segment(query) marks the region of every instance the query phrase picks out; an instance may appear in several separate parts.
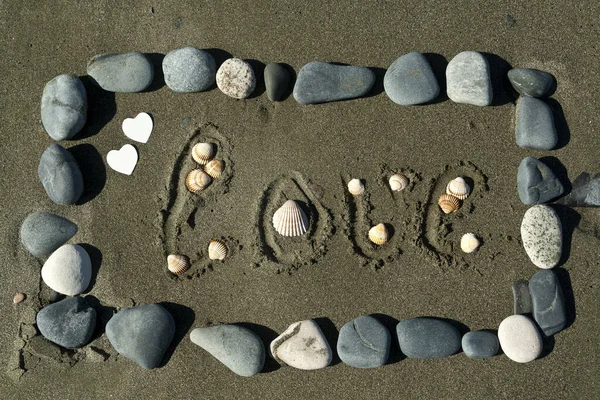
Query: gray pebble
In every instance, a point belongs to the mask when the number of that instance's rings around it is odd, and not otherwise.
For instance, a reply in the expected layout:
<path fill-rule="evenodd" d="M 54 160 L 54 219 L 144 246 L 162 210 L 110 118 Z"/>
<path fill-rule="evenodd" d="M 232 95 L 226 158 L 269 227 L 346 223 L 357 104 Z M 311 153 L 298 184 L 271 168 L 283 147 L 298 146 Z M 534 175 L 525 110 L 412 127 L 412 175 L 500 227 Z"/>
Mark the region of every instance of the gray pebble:
<path fill-rule="evenodd" d="M 525 157 L 522 161 L 518 169 L 517 180 L 517 188 L 520 199 L 524 204 L 529 205 L 540 204 L 548 202 L 564 193 L 564 187 L 549 167 L 542 162 L 532 157 Z"/>
<path fill-rule="evenodd" d="M 489 358 L 494 356 L 498 353 L 500 345 L 499 344 L 498 338 L 494 333 L 486 331 L 472 331 L 474 332 L 469 332 L 464 335 L 461 342 L 463 352 L 470 358 L 477 359 Z"/>
<path fill-rule="evenodd" d="M 589 173 L 585 172 L 577 177 L 572 183 L 572 191 L 566 196 L 557 201 L 557 203 L 573 207 L 600 207 L 600 173 L 592 177 Z"/>
<path fill-rule="evenodd" d="M 387 361 L 391 344 L 391 335 L 385 326 L 375 318 L 371 316 L 361 316 L 347 323 L 340 330 L 337 345 L 337 352 L 340 358 L 345 364 L 358 368 L 375 368 L 384 365 Z"/>
<path fill-rule="evenodd" d="M 64 244 L 76 234 L 78 229 L 77 225 L 65 218 L 51 213 L 43 212 L 34 212 L 27 216 L 21 226 L 20 234 L 21 242 L 26 249 L 34 256 L 40 258 L 50 254 Z"/>
<path fill-rule="evenodd" d="M 439 93 L 439 85 L 435 76 L 427 60 L 424 55 L 418 52 L 411 52 L 400 57 L 394 61 L 386 72 L 384 79 L 384 88 L 387 95 L 394 103 L 402 105 L 413 105 L 426 103 L 435 99 Z"/>
<path fill-rule="evenodd" d="M 536 97 L 544 97 L 549 95 L 553 85 L 554 79 L 552 75 L 546 72 L 533 69 L 514 68 L 508 71 L 508 77 L 511 84 L 518 93 L 523 96 Z"/>
<path fill-rule="evenodd" d="M 524 149 L 549 150 L 555 148 L 558 142 L 558 136 L 551 109 L 544 101 L 530 97 L 522 97 L 517 101 L 516 114 L 516 139 L 517 145 Z"/>
<path fill-rule="evenodd" d="M 554 267 L 559 263 L 562 252 L 562 245 L 563 239 L 561 222 L 555 210 L 546 205 L 535 205 L 527 210 L 523 218 L 521 225 L 521 235 L 523 246 L 526 252 L 533 264 L 542 269 L 550 269 Z"/>
<path fill-rule="evenodd" d="M 75 204 L 81 196 L 84 188 L 82 174 L 76 161 L 68 150 L 57 144 L 53 144 L 48 147 L 41 156 L 38 168 L 38 173 L 39 179 L 51 200 L 58 204 Z"/>
<path fill-rule="evenodd" d="M 265 67 L 264 76 L 265 84 L 267 95 L 270 101 L 279 101 L 285 93 L 288 88 L 290 81 L 290 74 L 286 68 L 282 64 L 274 63 L 270 63 Z"/>
<path fill-rule="evenodd" d="M 87 72 L 103 90 L 113 92 L 139 92 L 144 90 L 149 87 L 153 80 L 154 70 L 152 64 L 146 55 L 134 52 L 119 54 L 109 54 L 97 55 L 90 60 L 87 67 Z"/>
<path fill-rule="evenodd" d="M 47 306 L 38 312 L 36 319 L 37 326 L 41 334 L 47 339 L 63 347 L 71 349 L 83 347 L 90 341 L 95 330 L 97 313 L 87 302 L 84 298 L 78 297 L 71 297 Z"/>
<path fill-rule="evenodd" d="M 466 51 L 458 54 L 450 61 L 446 69 L 447 89 L 447 94 L 450 99 L 455 102 L 480 106 L 487 106 L 491 104 L 493 99 L 493 95 L 492 84 L 490 74 L 490 68 L 487 59 L 480 53 L 472 51 Z"/>
<path fill-rule="evenodd" d="M 47 83 L 44 88 L 41 101 L 41 117 L 44 128 L 51 138 L 57 141 L 69 139 L 78 133 L 84 126 L 87 118 L 87 99 L 85 87 L 79 78 L 73 75 L 65 75 L 57 76 Z"/>
<path fill-rule="evenodd" d="M 215 84 L 216 70 L 216 63 L 212 55 L 205 51 L 192 47 L 186 47 L 173 50 L 166 55 L 162 63 L 163 72 L 166 85 L 174 92 L 197 92 L 204 91 L 210 88 Z"/>
<path fill-rule="evenodd" d="M 457 353 L 461 348 L 461 336 L 458 330 L 451 324 L 445 321 L 426 317 L 404 320 L 399 322 L 396 329 L 401 352 L 410 358 L 429 359 L 447 357 Z"/>
<path fill-rule="evenodd" d="M 529 282 L 526 280 L 518 280 L 513 282 L 512 287 L 514 303 L 514 314 L 530 314 L 533 312 L 533 308 L 529 288 Z"/>
<path fill-rule="evenodd" d="M 533 275 L 529 282 L 529 286 L 533 305 L 533 317 L 546 336 L 550 336 L 555 334 L 564 329 L 567 324 L 567 316 L 565 299 L 557 276 L 552 270 L 540 270 Z"/>

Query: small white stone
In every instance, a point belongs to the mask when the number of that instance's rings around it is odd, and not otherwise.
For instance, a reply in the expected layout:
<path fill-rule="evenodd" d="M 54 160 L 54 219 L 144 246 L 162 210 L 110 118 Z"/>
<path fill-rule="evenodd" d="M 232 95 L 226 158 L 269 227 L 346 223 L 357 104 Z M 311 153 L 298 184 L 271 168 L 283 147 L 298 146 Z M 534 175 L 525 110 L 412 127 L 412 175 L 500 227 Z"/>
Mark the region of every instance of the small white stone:
<path fill-rule="evenodd" d="M 270 350 L 272 355 L 277 361 L 298 369 L 307 370 L 314 370 L 327 367 L 331 363 L 332 357 L 332 351 L 328 343 L 316 322 L 312 320 L 305 320 L 293 324 L 270 344 Z"/>
<path fill-rule="evenodd" d="M 512 315 L 502 321 L 498 329 L 498 336 L 501 347 L 503 351 L 511 360 L 521 363 L 526 363 L 534 360 L 540 356 L 543 347 L 542 338 L 534 323 L 528 318 L 522 315 Z"/>
<path fill-rule="evenodd" d="M 70 296 L 74 296 L 83 292 L 88 288 L 91 278 L 92 272 L 91 261 L 87 252 L 80 245 L 66 244 L 57 249 L 47 260 L 42 268 L 41 273 L 42 278 L 46 285 L 57 292 Z"/>
<path fill-rule="evenodd" d="M 236 99 L 242 99 L 246 98 L 254 91 L 256 84 L 255 74 L 250 64 L 238 58 L 230 58 L 223 63 L 218 70 L 216 76 L 217 87 L 225 94 Z"/>
<path fill-rule="evenodd" d="M 447 87 L 447 94 L 450 99 L 455 102 L 480 106 L 487 106 L 491 104 L 493 96 L 490 74 L 490 68 L 487 59 L 480 53 L 473 51 L 466 51 L 458 54 L 450 61 L 446 69 Z"/>
<path fill-rule="evenodd" d="M 560 220 L 556 212 L 550 207 L 546 205 L 537 205 L 528 209 L 523 218 L 521 226 L 521 236 L 524 248 L 532 263 L 538 267 L 544 269 L 549 269 L 555 267 L 560 261 L 562 250 L 562 229 Z"/>

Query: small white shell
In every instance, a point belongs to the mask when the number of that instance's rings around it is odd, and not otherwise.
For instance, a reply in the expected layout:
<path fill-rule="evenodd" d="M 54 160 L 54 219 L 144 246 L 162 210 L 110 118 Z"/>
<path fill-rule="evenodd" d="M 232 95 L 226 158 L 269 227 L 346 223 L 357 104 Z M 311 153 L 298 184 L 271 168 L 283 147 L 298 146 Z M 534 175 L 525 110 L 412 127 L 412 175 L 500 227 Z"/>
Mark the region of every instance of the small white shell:
<path fill-rule="evenodd" d="M 209 244 L 208 249 L 208 253 L 209 259 L 214 260 L 224 260 L 228 253 L 228 249 L 225 243 L 219 240 L 212 240 Z"/>
<path fill-rule="evenodd" d="M 353 196 L 357 196 L 363 194 L 365 190 L 365 188 L 363 184 L 360 180 L 355 178 L 355 179 L 350 180 L 348 184 L 348 190 Z"/>
<path fill-rule="evenodd" d="M 472 233 L 467 233 L 462 236 L 461 241 L 461 248 L 463 252 L 467 253 L 471 253 L 475 251 L 480 246 L 480 242 L 476 235 Z"/>
<path fill-rule="evenodd" d="M 190 267 L 190 262 L 187 256 L 181 255 L 168 255 L 167 260 L 168 268 L 170 272 L 176 275 L 180 275 L 187 271 Z"/>
<path fill-rule="evenodd" d="M 464 200 L 469 196 L 470 192 L 470 188 L 469 186 L 462 177 L 457 177 L 448 183 L 446 189 L 446 193 L 455 197 L 460 200 Z"/>
<path fill-rule="evenodd" d="M 192 153 L 192 157 L 198 164 L 203 165 L 207 164 L 214 156 L 215 152 L 214 151 L 214 146 L 210 143 L 198 143 L 193 146 L 191 153 Z"/>
<path fill-rule="evenodd" d="M 202 191 L 212 182 L 212 178 L 202 170 L 198 169 L 193 169 L 195 170 L 190 171 L 186 177 L 185 183 L 188 190 L 194 193 L 198 193 Z"/>
<path fill-rule="evenodd" d="M 405 175 L 401 174 L 394 174 L 396 175 L 392 175 L 389 179 L 389 184 L 392 191 L 401 191 L 405 189 L 408 185 L 409 181 L 407 177 Z"/>
<path fill-rule="evenodd" d="M 276 231 L 283 236 L 298 236 L 302 235 L 307 231 L 309 224 L 308 218 L 300 206 L 294 200 L 288 200 L 273 214 L 273 225 Z"/>
<path fill-rule="evenodd" d="M 368 233 L 369 239 L 374 243 L 378 245 L 382 245 L 386 243 L 388 240 L 388 233 L 387 229 L 384 224 L 381 223 L 371 228 Z"/>
<path fill-rule="evenodd" d="M 210 160 L 206 165 L 204 169 L 206 173 L 212 177 L 212 178 L 216 179 L 220 177 L 224 169 L 224 162 L 220 160 Z"/>

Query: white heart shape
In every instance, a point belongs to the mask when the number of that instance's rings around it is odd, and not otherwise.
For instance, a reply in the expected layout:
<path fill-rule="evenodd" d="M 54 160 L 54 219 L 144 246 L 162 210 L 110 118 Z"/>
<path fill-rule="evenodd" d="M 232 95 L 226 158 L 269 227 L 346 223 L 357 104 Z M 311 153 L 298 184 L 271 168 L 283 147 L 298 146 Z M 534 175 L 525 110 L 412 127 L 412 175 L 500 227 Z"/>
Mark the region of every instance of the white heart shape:
<path fill-rule="evenodd" d="M 138 155 L 135 147 L 129 144 L 125 144 L 120 150 L 112 150 L 108 153 L 106 158 L 109 166 L 114 170 L 123 174 L 131 175 L 137 163 L 138 159 Z"/>
<path fill-rule="evenodd" d="M 153 127 L 153 123 L 152 119 L 149 114 L 143 112 L 138 114 L 135 118 L 127 118 L 123 121 L 122 125 L 122 129 L 125 135 L 129 138 L 135 141 L 142 143 L 146 143 L 150 137 Z"/>

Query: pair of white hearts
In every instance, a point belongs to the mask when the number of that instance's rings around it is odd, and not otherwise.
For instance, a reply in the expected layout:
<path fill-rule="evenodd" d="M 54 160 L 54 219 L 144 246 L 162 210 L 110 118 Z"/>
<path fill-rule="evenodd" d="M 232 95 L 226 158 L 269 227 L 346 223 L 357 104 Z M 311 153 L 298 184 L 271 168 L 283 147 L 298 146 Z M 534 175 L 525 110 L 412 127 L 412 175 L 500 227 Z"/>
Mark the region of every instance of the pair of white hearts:
<path fill-rule="evenodd" d="M 127 175 L 131 175 L 138 161 L 138 155 L 134 145 L 126 144 L 119 150 L 111 150 L 107 155 L 107 163 L 113 170 Z M 126 118 L 122 124 L 122 130 L 127 137 L 135 141 L 142 143 L 146 143 L 150 137 L 153 127 L 153 121 L 149 114 L 145 113 L 140 113 L 134 118 Z"/>

